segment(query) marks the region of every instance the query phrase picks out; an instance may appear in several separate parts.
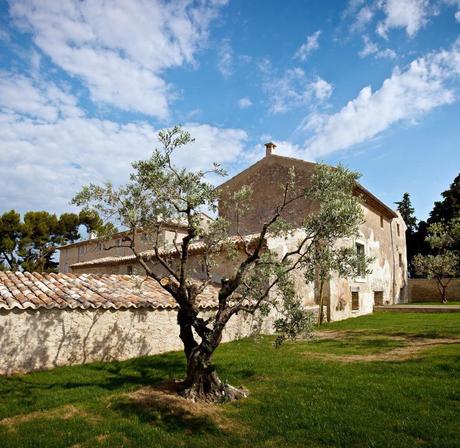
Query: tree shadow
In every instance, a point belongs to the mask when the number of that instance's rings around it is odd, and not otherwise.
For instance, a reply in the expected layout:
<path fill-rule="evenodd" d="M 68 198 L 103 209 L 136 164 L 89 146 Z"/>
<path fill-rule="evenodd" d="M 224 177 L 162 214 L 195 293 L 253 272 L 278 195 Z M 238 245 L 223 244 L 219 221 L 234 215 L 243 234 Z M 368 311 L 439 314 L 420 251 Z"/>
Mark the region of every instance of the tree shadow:
<path fill-rule="evenodd" d="M 182 377 L 185 367 L 185 362 L 180 353 L 168 353 L 163 355 L 137 358 L 125 361 L 106 363 L 96 363 L 67 367 L 59 367 L 52 370 L 36 372 L 29 374 L 0 377 L 0 393 L 4 402 L 11 408 L 16 402 L 18 407 L 25 404 L 32 408 L 36 406 L 53 407 L 77 400 L 84 399 L 89 399 L 118 391 L 123 392 L 144 386 L 157 384 L 162 381 L 176 377 Z"/>
<path fill-rule="evenodd" d="M 202 434 L 221 434 L 229 425 L 227 419 L 221 415 L 221 410 L 214 405 L 193 403 L 179 396 L 174 388 L 167 391 L 163 383 L 155 387 L 144 388 L 118 398 L 110 405 L 111 409 L 120 413 L 123 417 L 128 418 L 136 417 L 143 423 L 153 426 L 158 426 L 169 432 L 181 432 L 189 435 Z"/>

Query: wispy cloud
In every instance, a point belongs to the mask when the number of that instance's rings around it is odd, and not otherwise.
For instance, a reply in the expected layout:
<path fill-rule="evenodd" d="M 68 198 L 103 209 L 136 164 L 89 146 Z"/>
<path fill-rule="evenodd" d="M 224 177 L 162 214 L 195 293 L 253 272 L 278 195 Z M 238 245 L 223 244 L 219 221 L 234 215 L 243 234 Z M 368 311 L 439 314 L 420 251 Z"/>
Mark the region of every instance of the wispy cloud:
<path fill-rule="evenodd" d="M 275 114 L 284 113 L 302 106 L 306 106 L 310 108 L 326 101 L 332 93 L 334 87 L 330 83 L 319 77 L 310 80 L 304 70 L 298 67 L 285 70 L 280 77 L 274 76 L 268 68 L 264 67 L 267 78 L 263 86 L 268 98 L 270 112 Z"/>
<path fill-rule="evenodd" d="M 62 87 L 39 79 L 11 73 L 0 72 L 0 177 L 1 181 L 0 204 L 23 211 L 34 209 L 45 209 L 56 212 L 62 212 L 69 208 L 69 201 L 83 184 L 91 182 L 101 183 L 109 179 L 120 184 L 128 179 L 132 161 L 147 158 L 158 143 L 156 139 L 157 128 L 145 122 L 120 124 L 114 121 L 87 117 L 79 107 L 77 99 Z M 191 122 L 183 126 L 191 132 L 196 141 L 189 148 L 178 153 L 176 161 L 180 166 L 195 169 L 207 169 L 213 161 L 230 164 L 243 152 L 248 137 L 244 129 L 226 128 Z"/>
<path fill-rule="evenodd" d="M 164 120 L 169 115 L 169 105 L 174 95 L 173 88 L 163 78 L 164 69 L 195 63 L 194 55 L 206 40 L 210 22 L 217 16 L 221 2 L 207 0 L 197 3 L 183 3 L 179 5 L 158 0 L 145 1 L 141 0 L 102 2 L 83 2 L 76 0 L 61 2 L 34 0 L 18 0 L 11 3 L 10 12 L 16 23 L 22 30 L 32 33 L 35 44 L 56 64 L 71 75 L 79 78 L 89 90 L 92 101 L 105 103 L 123 110 L 141 112 Z"/>
<path fill-rule="evenodd" d="M 313 132 L 313 136 L 306 142 L 306 154 L 311 157 L 321 157 L 339 150 L 345 149 L 373 138 L 398 122 L 405 121 L 413 122 L 422 115 L 441 105 L 452 103 L 456 98 L 455 93 L 450 85 L 451 81 L 458 82 L 460 78 L 460 39 L 448 50 L 443 50 L 428 54 L 415 60 L 404 70 L 396 68 L 391 76 L 385 80 L 380 88 L 373 92 L 370 86 L 363 88 L 357 97 L 349 102 L 339 112 L 332 114 L 322 114 L 314 113 L 309 115 L 303 124 L 303 130 Z"/>
<path fill-rule="evenodd" d="M 233 73 L 233 61 L 234 63 L 233 51 L 229 39 L 224 39 L 219 47 L 218 52 L 218 62 L 217 67 L 220 72 L 225 78 L 229 78 Z"/>
<path fill-rule="evenodd" d="M 306 61 L 312 52 L 319 48 L 319 43 L 318 41 L 321 33 L 320 29 L 314 33 L 308 36 L 305 43 L 301 45 L 295 54 L 295 58 L 297 58 L 302 61 Z"/>
<path fill-rule="evenodd" d="M 384 49 L 380 49 L 378 45 L 372 41 L 370 39 L 368 36 L 363 36 L 364 48 L 359 52 L 359 56 L 363 58 L 371 55 L 378 59 L 393 59 L 397 56 L 394 50 L 388 48 Z"/>
<path fill-rule="evenodd" d="M 238 107 L 241 109 L 245 109 L 251 107 L 253 104 L 250 98 L 246 97 L 244 97 L 238 100 Z"/>
<path fill-rule="evenodd" d="M 53 122 L 63 117 L 77 117 L 83 115 L 82 110 L 78 107 L 76 98 L 71 94 L 59 88 L 56 84 L 26 77 L 22 75 L 5 72 L 0 71 L 0 110 L 5 114 L 19 114 L 24 115 L 36 121 Z"/>
<path fill-rule="evenodd" d="M 413 37 L 427 22 L 429 16 L 435 11 L 431 6 L 429 0 L 386 0 L 380 3 L 386 18 L 377 25 L 377 33 L 386 39 L 388 31 L 392 28 L 404 28 L 409 37 Z"/>

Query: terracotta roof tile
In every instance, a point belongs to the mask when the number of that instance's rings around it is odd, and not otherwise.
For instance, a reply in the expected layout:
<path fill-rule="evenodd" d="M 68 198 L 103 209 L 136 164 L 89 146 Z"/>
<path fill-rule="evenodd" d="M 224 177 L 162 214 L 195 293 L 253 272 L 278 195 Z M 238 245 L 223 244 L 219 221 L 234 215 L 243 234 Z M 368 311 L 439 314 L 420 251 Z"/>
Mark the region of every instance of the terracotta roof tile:
<path fill-rule="evenodd" d="M 0 272 L 0 309 L 38 309 L 42 308 L 75 309 L 94 309 L 98 308 L 109 309 L 143 308 L 162 309 L 170 309 L 178 307 L 173 298 L 153 279 L 140 276 L 97 274 L 83 274 L 25 273 L 8 271 Z M 199 298 L 200 307 L 206 309 L 215 307 L 218 289 L 215 285 L 209 285 Z"/>
<path fill-rule="evenodd" d="M 97 258 L 90 260 L 75 263 L 69 266 L 72 268 L 79 268 L 93 266 L 113 265 L 124 264 L 128 262 L 136 262 L 136 255 L 127 255 L 125 256 L 112 256 Z M 207 248 L 206 244 L 202 241 L 195 241 L 190 244 L 189 249 L 189 255 L 201 253 Z M 174 257 L 178 255 L 177 249 L 172 245 L 170 245 L 159 249 L 159 255 L 166 257 Z M 140 253 L 140 256 L 147 261 L 155 259 L 155 250 L 147 250 Z M 243 237 L 246 242 L 250 244 L 255 242 L 259 236 L 259 234 L 251 234 Z M 243 245 L 242 237 L 238 236 L 234 236 L 229 239 L 236 246 Z"/>

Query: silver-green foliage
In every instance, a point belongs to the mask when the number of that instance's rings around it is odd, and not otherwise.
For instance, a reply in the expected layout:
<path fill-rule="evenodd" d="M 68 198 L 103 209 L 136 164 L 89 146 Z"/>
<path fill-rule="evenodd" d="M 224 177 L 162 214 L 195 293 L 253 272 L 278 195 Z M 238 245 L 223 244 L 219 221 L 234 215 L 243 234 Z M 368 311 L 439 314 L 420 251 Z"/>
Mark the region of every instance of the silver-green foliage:
<path fill-rule="evenodd" d="M 426 240 L 435 254 L 425 255 L 418 254 L 413 258 L 413 263 L 417 273 L 418 274 L 435 280 L 443 303 L 447 303 L 447 296 L 446 291 L 452 279 L 459 274 L 460 264 L 460 255 L 453 248 L 457 246 L 460 240 L 460 218 L 454 218 L 450 223 L 446 224 L 442 222 L 431 224 L 428 228 L 429 233 Z"/>
<path fill-rule="evenodd" d="M 297 186 L 295 170 L 291 168 L 288 179 L 282 186 L 281 200 L 258 234 L 248 237 L 237 232 L 236 236 L 230 237 L 228 222 L 220 216 L 207 226 L 203 226 L 200 212 L 206 209 L 216 213 L 220 194 L 208 180 L 209 175 L 224 176 L 225 172 L 215 163 L 209 171 L 195 171 L 176 167 L 174 155 L 193 141 L 190 134 L 177 127 L 159 132 L 160 149 L 156 149 L 150 159 L 133 163 L 134 171 L 128 184 L 116 189 L 110 182 L 103 186 L 91 185 L 84 187 L 75 197 L 73 202 L 87 210 L 97 211 L 103 218 L 129 231 L 123 243 L 130 248 L 147 275 L 157 281 L 177 302 L 180 333 L 188 363 L 186 385 L 190 397 L 195 398 L 205 394 L 226 394 L 230 389 L 224 389 L 210 366 L 210 357 L 220 342 L 224 328 L 231 317 L 240 312 L 265 316 L 275 307 L 281 312 L 275 326 L 281 334 L 279 341 L 311 331 L 312 319 L 305 311 L 293 285 L 293 274 L 302 269 L 308 282 L 314 278 L 318 262 L 328 266 L 319 270 L 325 279 L 334 270 L 340 275 L 352 275 L 358 264 L 350 248 L 336 248 L 337 239 L 354 237 L 363 218 L 358 198 L 352 194 L 359 175 L 341 166 L 334 168 L 319 164 L 309 188 L 303 189 Z M 230 277 L 223 279 L 216 298 L 217 308 L 213 315 L 205 319 L 200 314 L 198 297 L 211 282 L 218 264 L 223 257 L 231 261 L 234 267 Z M 305 217 L 302 229 L 296 229 L 281 217 L 286 209 L 305 199 L 313 201 L 317 205 L 315 213 Z M 160 235 L 165 225 L 172 222 L 184 225 L 185 234 L 176 234 L 173 244 L 175 251 L 173 256 L 164 255 Z M 251 208 L 251 187 L 245 186 L 228 198 L 239 220 Z M 295 233 L 299 239 L 295 247 L 283 254 L 270 251 L 267 246 L 268 236 L 292 238 Z M 136 235 L 140 232 L 147 233 L 153 252 L 151 259 L 146 259 L 139 250 Z M 200 253 L 190 256 L 190 244 L 199 240 L 202 244 Z M 204 275 L 197 276 L 196 265 L 204 266 Z M 164 271 L 170 280 L 164 282 Z"/>

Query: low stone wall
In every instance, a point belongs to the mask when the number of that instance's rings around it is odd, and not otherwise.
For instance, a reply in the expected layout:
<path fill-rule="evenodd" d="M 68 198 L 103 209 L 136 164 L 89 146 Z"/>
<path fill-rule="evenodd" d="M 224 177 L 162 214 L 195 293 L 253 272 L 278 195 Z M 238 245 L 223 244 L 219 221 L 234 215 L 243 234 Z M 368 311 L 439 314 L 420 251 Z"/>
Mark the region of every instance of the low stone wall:
<path fill-rule="evenodd" d="M 408 283 L 409 289 L 409 302 L 434 301 L 440 300 L 440 295 L 435 280 L 429 279 L 409 279 Z M 460 301 L 460 278 L 454 278 L 450 283 L 447 289 L 447 299 L 453 301 Z"/>
<path fill-rule="evenodd" d="M 179 330 L 177 323 L 176 310 L 163 309 L 159 310 L 130 308 L 126 310 L 93 310 L 69 309 L 65 310 L 51 309 L 0 311 L 0 374 L 10 374 L 97 361 L 112 361 L 182 349 L 182 344 L 178 336 Z M 241 313 L 230 320 L 223 336 L 224 342 L 248 336 L 257 322 L 249 315 Z M 266 333 L 272 333 L 273 317 L 264 320 L 262 331 Z"/>

